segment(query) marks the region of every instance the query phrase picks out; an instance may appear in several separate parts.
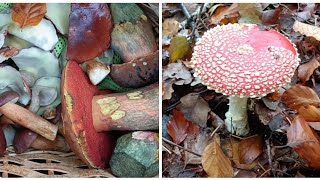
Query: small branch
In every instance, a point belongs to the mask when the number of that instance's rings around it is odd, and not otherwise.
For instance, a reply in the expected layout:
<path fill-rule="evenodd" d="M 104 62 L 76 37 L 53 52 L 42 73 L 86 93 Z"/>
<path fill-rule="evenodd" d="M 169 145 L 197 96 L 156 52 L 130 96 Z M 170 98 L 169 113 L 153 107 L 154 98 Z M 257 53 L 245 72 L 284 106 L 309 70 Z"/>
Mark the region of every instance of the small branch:
<path fill-rule="evenodd" d="M 183 150 L 195 155 L 201 157 L 201 155 L 192 151 L 181 146 L 163 137 L 162 136 L 162 140 L 169 144 L 173 145 Z"/>
<path fill-rule="evenodd" d="M 193 30 L 195 28 L 196 28 L 196 23 L 192 21 L 192 17 L 194 16 L 190 15 L 190 14 L 186 7 L 185 7 L 184 3 L 179 3 L 179 5 L 183 13 L 187 18 L 187 22 Z M 200 37 L 198 31 L 195 29 L 194 36 L 195 40 L 196 40 Z"/>
<path fill-rule="evenodd" d="M 267 144 L 267 149 L 268 161 L 270 168 L 271 172 L 273 172 L 272 161 L 271 149 L 269 141 L 269 139 L 267 140 L 265 140 L 266 146 Z"/>

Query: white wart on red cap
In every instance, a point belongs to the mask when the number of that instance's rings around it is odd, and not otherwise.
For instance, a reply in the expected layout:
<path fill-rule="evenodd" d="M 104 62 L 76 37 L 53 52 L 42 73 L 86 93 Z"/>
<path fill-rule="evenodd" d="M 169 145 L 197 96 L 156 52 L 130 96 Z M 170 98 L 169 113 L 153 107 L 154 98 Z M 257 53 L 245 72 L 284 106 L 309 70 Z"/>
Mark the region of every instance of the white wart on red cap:
<path fill-rule="evenodd" d="M 196 44 L 191 61 L 195 70 L 194 77 L 198 76 L 208 88 L 227 95 L 243 97 L 261 97 L 276 90 L 285 84 L 290 82 L 295 70 L 299 64 L 298 54 L 294 44 L 287 38 L 280 33 L 274 30 L 261 30 L 257 25 L 251 24 L 229 24 L 222 26 L 218 26 L 207 31 Z"/>

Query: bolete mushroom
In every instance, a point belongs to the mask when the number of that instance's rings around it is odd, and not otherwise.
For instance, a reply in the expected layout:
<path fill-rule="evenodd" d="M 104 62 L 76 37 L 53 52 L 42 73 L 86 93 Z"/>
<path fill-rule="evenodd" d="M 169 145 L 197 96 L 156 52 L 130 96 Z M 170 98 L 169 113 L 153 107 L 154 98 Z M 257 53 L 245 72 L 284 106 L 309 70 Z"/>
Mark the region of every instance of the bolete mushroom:
<path fill-rule="evenodd" d="M 92 112 L 92 108 L 91 104 L 93 96 L 101 93 L 96 86 L 92 85 L 90 81 L 79 65 L 74 61 L 68 61 L 63 71 L 61 86 L 61 93 L 62 115 L 64 135 L 73 152 L 85 163 L 90 167 L 105 168 L 111 156 L 115 143 L 115 137 L 110 135 L 107 133 L 97 133 L 93 127 Z"/>
<path fill-rule="evenodd" d="M 222 26 L 217 26 L 207 31 L 196 44 L 191 62 L 195 72 L 194 76 L 200 78 L 203 84 L 219 93 L 229 96 L 229 110 L 226 114 L 225 125 L 229 131 L 238 135 L 247 135 L 249 131 L 247 113 L 247 98 L 260 98 L 277 90 L 277 89 L 290 82 L 295 70 L 299 64 L 298 54 L 294 44 L 283 35 L 275 30 L 261 30 L 258 25 L 250 24 L 229 24 Z"/>
<path fill-rule="evenodd" d="M 116 130 L 124 131 L 129 130 L 145 130 L 158 129 L 158 84 L 154 84 L 141 89 L 126 93 L 114 93 L 112 94 L 108 91 L 99 91 L 97 87 L 92 84 L 89 79 L 78 64 L 74 61 L 68 61 L 63 73 L 61 90 L 62 98 L 62 117 L 64 124 L 64 133 L 67 141 L 73 151 L 87 164 L 92 167 L 96 167 L 105 168 L 109 160 L 115 144 L 115 137 L 110 135 L 107 131 Z"/>
<path fill-rule="evenodd" d="M 107 3 L 72 3 L 71 6 L 70 22 L 69 29 L 68 38 L 67 55 L 67 59 L 82 63 L 86 61 L 91 60 L 98 56 L 110 46 L 110 35 L 112 28 L 112 21 L 109 9 Z"/>

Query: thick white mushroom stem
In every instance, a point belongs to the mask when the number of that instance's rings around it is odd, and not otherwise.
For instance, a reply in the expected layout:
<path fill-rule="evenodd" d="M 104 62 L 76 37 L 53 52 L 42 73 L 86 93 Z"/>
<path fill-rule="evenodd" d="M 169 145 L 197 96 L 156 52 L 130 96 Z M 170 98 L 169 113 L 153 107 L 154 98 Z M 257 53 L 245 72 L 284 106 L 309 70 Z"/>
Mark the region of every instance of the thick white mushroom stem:
<path fill-rule="evenodd" d="M 249 133 L 249 129 L 247 111 L 247 98 L 246 97 L 242 98 L 236 96 L 232 97 L 230 95 L 229 100 L 229 109 L 227 113 L 226 112 L 226 117 L 225 124 L 228 130 L 234 134 L 241 136 L 244 136 L 248 134 Z"/>

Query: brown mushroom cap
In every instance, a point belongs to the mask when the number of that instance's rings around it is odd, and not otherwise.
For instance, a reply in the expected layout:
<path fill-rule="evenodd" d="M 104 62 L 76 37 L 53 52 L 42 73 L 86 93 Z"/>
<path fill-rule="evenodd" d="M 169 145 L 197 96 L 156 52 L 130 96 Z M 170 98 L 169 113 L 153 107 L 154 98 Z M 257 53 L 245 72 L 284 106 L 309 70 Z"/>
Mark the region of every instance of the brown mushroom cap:
<path fill-rule="evenodd" d="M 68 38 L 67 55 L 67 60 L 73 60 L 80 63 L 90 60 L 98 56 L 110 46 L 110 35 L 113 27 L 112 20 L 109 9 L 107 4 L 99 3 L 74 3 L 71 5 L 71 9 Z"/>
<path fill-rule="evenodd" d="M 93 167 L 106 168 L 114 148 L 116 138 L 106 133 L 97 133 L 93 127 L 92 112 L 92 97 L 100 92 L 99 91 L 96 86 L 92 85 L 87 77 L 78 64 L 74 61 L 69 61 L 65 67 L 63 74 L 61 88 L 62 115 L 65 137 L 68 143 L 75 154 L 89 166 Z"/>
<path fill-rule="evenodd" d="M 196 44 L 191 62 L 192 62 L 195 72 L 194 76 L 198 76 L 208 88 L 227 95 L 243 97 L 261 97 L 276 90 L 285 84 L 290 82 L 295 70 L 299 64 L 298 54 L 294 44 L 280 33 L 274 30 L 261 30 L 257 25 L 251 24 L 229 24 L 222 26 L 218 26 L 207 31 Z"/>

